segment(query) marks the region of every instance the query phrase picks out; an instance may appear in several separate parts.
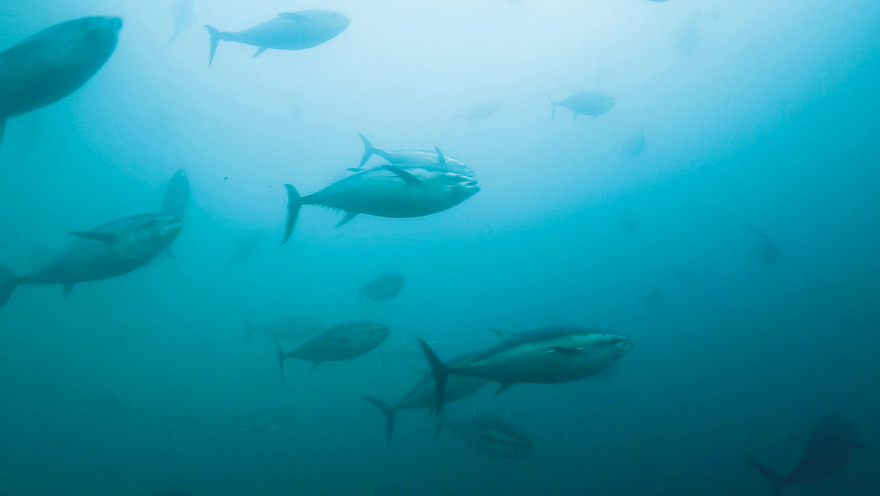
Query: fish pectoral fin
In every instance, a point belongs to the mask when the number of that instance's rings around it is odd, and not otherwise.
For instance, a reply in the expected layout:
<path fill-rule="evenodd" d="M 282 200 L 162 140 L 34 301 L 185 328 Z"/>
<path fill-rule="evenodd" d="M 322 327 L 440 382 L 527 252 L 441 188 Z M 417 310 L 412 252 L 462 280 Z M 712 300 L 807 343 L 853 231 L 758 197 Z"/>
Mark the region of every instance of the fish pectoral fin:
<path fill-rule="evenodd" d="M 263 53 L 269 48 L 267 47 L 259 47 L 255 54 L 254 53 L 253 58 L 255 58 L 262 54 Z"/>
<path fill-rule="evenodd" d="M 102 242 L 108 245 L 111 245 L 117 242 L 119 238 L 117 235 L 107 233 L 87 232 L 82 232 L 72 231 L 68 234 L 75 236 L 85 239 Z"/>
<path fill-rule="evenodd" d="M 63 296 L 63 298 L 67 298 L 73 289 L 75 285 L 75 283 L 64 283 L 63 286 L 64 291 Z"/>
<path fill-rule="evenodd" d="M 360 214 L 358 212 L 346 211 L 346 213 L 344 217 L 339 221 L 335 227 L 340 227 L 346 224 L 352 220 L 357 216 Z"/>
<path fill-rule="evenodd" d="M 416 176 L 407 171 L 403 170 L 402 168 L 390 165 L 382 166 L 404 180 L 407 184 L 416 185 L 421 184 L 422 180 Z"/>
<path fill-rule="evenodd" d="M 511 387 L 514 383 L 501 383 L 496 391 L 495 395 L 497 396 L 503 393 Z"/>
<path fill-rule="evenodd" d="M 550 346 L 546 353 L 558 353 L 565 356 L 576 356 L 583 352 L 583 348 L 575 348 L 556 346 Z"/>

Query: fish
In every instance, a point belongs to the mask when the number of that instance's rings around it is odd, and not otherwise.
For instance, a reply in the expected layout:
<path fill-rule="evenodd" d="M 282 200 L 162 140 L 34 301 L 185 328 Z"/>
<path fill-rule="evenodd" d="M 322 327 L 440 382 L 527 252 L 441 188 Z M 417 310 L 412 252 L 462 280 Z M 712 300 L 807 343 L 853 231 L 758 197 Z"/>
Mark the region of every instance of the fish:
<path fill-rule="evenodd" d="M 159 214 L 143 214 L 124 218 L 107 223 L 87 232 L 70 232 L 78 238 L 61 252 L 45 267 L 28 275 L 18 277 L 7 267 L 0 265 L 0 308 L 5 304 L 16 288 L 21 284 L 63 285 L 65 297 L 70 293 L 75 284 L 118 277 L 148 264 L 150 260 L 165 249 L 176 237 L 180 231 L 182 224 L 178 218 Z"/>
<path fill-rule="evenodd" d="M 436 409 L 436 398 L 432 376 L 426 372 L 402 399 L 392 406 L 374 397 L 364 395 L 363 399 L 375 406 L 383 413 L 386 421 L 386 442 L 391 443 L 397 411 L 412 409 L 427 409 L 432 411 Z M 464 398 L 477 392 L 490 382 L 465 376 L 454 376 L 449 378 L 446 388 L 446 401 L 449 402 Z M 470 358 L 473 354 L 466 354 L 449 360 L 449 365 L 454 366 Z"/>
<path fill-rule="evenodd" d="M 640 133 L 624 142 L 621 148 L 622 156 L 629 158 L 635 158 L 639 156 L 644 152 L 645 146 L 645 139 L 644 128 L 641 128 Z"/>
<path fill-rule="evenodd" d="M 573 120 L 580 115 L 586 115 L 594 118 L 609 111 L 616 104 L 616 99 L 612 96 L 604 93 L 593 91 L 573 91 L 569 96 L 559 101 L 554 101 L 545 91 L 545 94 L 550 102 L 552 107 L 551 116 L 555 119 L 556 106 L 560 106 L 573 111 Z"/>
<path fill-rule="evenodd" d="M 319 320 L 312 317 L 296 315 L 293 315 L 277 319 L 259 327 L 252 326 L 249 321 L 245 320 L 246 335 L 245 336 L 244 345 L 247 345 L 254 334 L 261 334 L 276 340 L 298 340 L 310 337 L 322 331 L 323 329 L 323 323 Z"/>
<path fill-rule="evenodd" d="M 263 231 L 250 231 L 240 238 L 227 261 L 226 265 L 227 269 L 231 266 L 245 261 L 252 257 L 258 250 L 263 235 Z"/>
<path fill-rule="evenodd" d="M 821 419 L 807 432 L 800 436 L 806 439 L 804 450 L 794 468 L 788 475 L 779 475 L 753 460 L 747 459 L 748 463 L 767 479 L 772 486 L 775 495 L 780 495 L 785 487 L 793 483 L 820 480 L 831 476 L 845 466 L 855 452 L 859 450 L 874 452 L 872 448 L 860 442 L 857 427 L 836 414 L 832 414 Z"/>
<path fill-rule="evenodd" d="M 464 362 L 450 365 L 443 362 L 423 340 L 417 339 L 429 363 L 435 386 L 437 413 L 442 412 L 447 381 L 451 375 L 461 375 L 500 383 L 498 395 L 516 383 L 540 383 L 547 384 L 571 382 L 594 375 L 610 367 L 629 352 L 633 347 L 633 341 L 629 337 L 570 326 L 551 326 L 511 335 L 496 345 L 475 354 Z"/>
<path fill-rule="evenodd" d="M 765 233 L 757 227 L 749 223 L 748 227 L 760 237 L 760 243 L 755 249 L 755 256 L 763 265 L 770 265 L 776 262 L 779 256 L 779 253 L 773 240 Z"/>
<path fill-rule="evenodd" d="M 405 276 L 391 270 L 380 273 L 367 283 L 362 284 L 359 293 L 360 299 L 367 298 L 377 301 L 387 301 L 395 297 L 402 289 L 405 283 Z"/>
<path fill-rule="evenodd" d="M 288 214 L 283 244 L 290 238 L 301 207 L 305 205 L 316 205 L 344 211 L 346 216 L 335 227 L 342 226 L 361 214 L 390 218 L 414 218 L 435 214 L 449 209 L 461 203 L 479 192 L 477 181 L 466 176 L 449 172 L 441 172 L 415 168 L 405 169 L 397 166 L 387 165 L 349 176 L 309 196 L 302 197 L 291 184 L 285 184 L 288 194 Z"/>
<path fill-rule="evenodd" d="M 277 339 L 275 341 L 278 361 L 282 377 L 284 376 L 284 361 L 288 358 L 294 358 L 313 362 L 313 368 L 318 366 L 322 361 L 342 361 L 354 359 L 365 354 L 380 345 L 390 334 L 389 326 L 372 322 L 358 321 L 338 325 L 328 329 L 306 342 L 296 349 L 287 353 L 283 352 Z"/>
<path fill-rule="evenodd" d="M 191 21 L 195 17 L 193 9 L 193 0 L 178 0 L 173 4 L 174 16 L 174 21 L 172 33 L 168 43 L 170 44 L 174 43 L 177 38 L 187 27 Z"/>
<path fill-rule="evenodd" d="M 482 414 L 465 421 L 455 422 L 443 422 L 439 424 L 440 429 L 445 428 L 452 432 L 464 441 L 469 446 L 483 452 L 491 458 L 515 458 L 531 455 L 534 450 L 532 441 L 518 429 L 498 417 Z"/>
<path fill-rule="evenodd" d="M 57 24 L 36 33 L 0 53 L 0 143 L 2 143 L 6 122 L 11 117 L 27 113 L 54 103 L 71 94 L 84 85 L 102 68 L 114 52 L 122 25 L 122 19 L 118 17 L 85 17 Z"/>
<path fill-rule="evenodd" d="M 256 57 L 269 49 L 290 50 L 301 50 L 315 47 L 335 38 L 347 28 L 350 22 L 350 18 L 342 14 L 329 10 L 316 9 L 295 12 L 281 13 L 272 19 L 245 30 L 236 32 L 222 32 L 209 25 L 205 26 L 210 36 L 210 48 L 209 67 L 213 62 L 217 47 L 221 40 L 241 43 L 257 47 Z"/>
<path fill-rule="evenodd" d="M 438 147 L 433 152 L 418 150 L 384 150 L 375 148 L 363 134 L 357 133 L 364 145 L 364 153 L 358 167 L 347 169 L 354 172 L 361 171 L 368 160 L 374 155 L 381 157 L 393 165 L 405 168 L 416 168 L 444 172 L 451 172 L 471 177 L 475 176 L 474 171 L 463 163 L 462 161 L 444 154 Z"/>

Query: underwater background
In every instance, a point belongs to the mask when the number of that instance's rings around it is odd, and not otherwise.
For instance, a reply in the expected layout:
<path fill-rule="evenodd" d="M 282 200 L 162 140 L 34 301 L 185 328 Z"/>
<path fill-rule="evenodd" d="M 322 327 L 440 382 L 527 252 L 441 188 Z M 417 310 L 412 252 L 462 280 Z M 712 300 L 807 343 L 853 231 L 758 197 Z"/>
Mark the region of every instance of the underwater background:
<path fill-rule="evenodd" d="M 20 287 L 0 313 L 0 495 L 535 495 L 770 495 L 773 490 L 744 460 L 754 458 L 783 473 L 796 463 L 801 447 L 787 438 L 824 415 L 837 412 L 858 426 L 865 444 L 880 446 L 880 126 L 880 1 L 702 0 L 343 1 L 322 2 L 194 0 L 192 22 L 169 44 L 175 12 L 171 1 L 0 0 L 0 47 L 9 47 L 47 26 L 81 16 L 112 15 L 125 19 L 116 51 L 92 81 L 59 103 L 9 120 L 0 153 L 0 262 L 25 274 L 68 243 L 70 231 L 85 231 L 112 219 L 158 211 L 167 181 L 184 168 L 192 184 L 192 203 L 173 252 L 124 277 L 78 285 L 66 299 L 57 285 Z M 490 328 L 519 332 L 558 323 L 604 329 L 634 338 L 635 349 L 611 369 L 582 381 L 552 385 L 518 385 L 496 398 L 493 387 L 446 407 L 445 418 L 490 413 L 506 419 L 530 436 L 535 453 L 518 459 L 488 458 L 450 435 L 434 436 L 436 420 L 425 410 L 399 413 L 393 442 L 386 447 L 382 415 L 360 397 L 401 398 L 427 367 L 414 338 L 424 338 L 444 357 L 495 344 Z M 338 212 L 304 207 L 292 239 L 281 247 L 289 182 L 306 195 L 348 175 L 364 153 L 358 132 L 385 149 L 440 149 L 473 167 L 482 191 L 449 211 L 417 219 L 358 218 L 336 230 Z M 379 349 L 355 360 L 320 366 L 288 360 L 282 382 L 272 341 L 257 335 L 244 348 L 245 320 L 261 324 L 289 314 L 311 315 L 330 325 L 361 319 L 387 323 L 392 333 Z M 209 69 L 207 24 L 242 30 L 286 11 L 327 8 L 351 17 L 349 29 L 324 45 L 301 51 L 270 50 L 254 59 L 252 46 L 222 42 Z M 880 459 L 861 453 L 830 479 L 786 487 L 786 495 L 880 495 Z M 547 103 L 579 90 L 613 94 L 615 106 L 597 118 L 579 117 Z M 388 302 L 362 301 L 360 284 L 389 268 L 406 276 L 403 292 Z M 265 233 L 252 258 L 226 267 L 239 238 L 256 229 Z M 757 229 L 772 240 L 779 256 L 766 258 Z M 629 146 L 643 131 L 643 151 Z"/>

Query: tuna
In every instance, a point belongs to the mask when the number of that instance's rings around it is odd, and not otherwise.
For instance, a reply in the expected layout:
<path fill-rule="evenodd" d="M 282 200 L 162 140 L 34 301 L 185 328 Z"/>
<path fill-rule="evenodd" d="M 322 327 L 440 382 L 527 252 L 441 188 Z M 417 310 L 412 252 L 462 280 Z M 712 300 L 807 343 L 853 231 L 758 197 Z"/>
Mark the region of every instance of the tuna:
<path fill-rule="evenodd" d="M 581 115 L 590 116 L 594 118 L 609 111 L 616 104 L 616 99 L 612 96 L 604 93 L 593 91 L 587 91 L 585 92 L 572 92 L 572 94 L 560 101 L 555 101 L 548 95 L 546 95 L 552 106 L 552 111 L 551 115 L 555 120 L 555 115 L 556 107 L 560 106 L 573 111 L 573 119 Z"/>
<path fill-rule="evenodd" d="M 289 184 L 285 185 L 289 196 L 286 230 L 282 244 L 288 240 L 293 230 L 301 207 L 305 205 L 316 205 L 344 211 L 346 215 L 336 226 L 342 226 L 361 214 L 390 218 L 412 218 L 426 216 L 447 210 L 463 202 L 478 192 L 477 180 L 456 173 L 432 171 L 418 168 L 407 169 L 390 165 L 386 165 L 349 176 L 309 196 L 301 197 L 295 188 Z"/>
<path fill-rule="evenodd" d="M 384 150 L 375 148 L 369 140 L 362 134 L 358 133 L 364 145 L 364 153 L 358 167 L 349 169 L 356 172 L 361 171 L 368 160 L 374 155 L 381 157 L 393 165 L 405 168 L 420 168 L 443 172 L 451 172 L 471 177 L 475 176 L 475 172 L 461 161 L 453 157 L 446 155 L 436 147 L 434 151 L 412 150 Z"/>
<path fill-rule="evenodd" d="M 31 274 L 16 278 L 10 269 L 0 265 L 0 307 L 6 302 L 16 287 L 22 284 L 61 284 L 66 297 L 77 283 L 107 279 L 122 275 L 144 266 L 174 240 L 181 228 L 181 223 L 177 218 L 158 214 L 144 214 L 125 218 L 108 223 L 87 232 L 71 232 L 77 239 L 64 250 L 47 266 Z"/>
<path fill-rule="evenodd" d="M 491 458 L 514 458 L 530 455 L 533 451 L 533 445 L 530 439 L 519 430 L 500 418 L 488 415 L 478 415 L 466 421 L 441 423 L 439 427 L 448 429 L 462 439 L 469 446 L 483 452 Z"/>
<path fill-rule="evenodd" d="M 246 334 L 244 344 L 247 345 L 249 341 L 254 334 L 261 334 L 275 340 L 290 340 L 294 341 L 310 337 L 322 331 L 323 325 L 321 321 L 312 317 L 293 315 L 274 320 L 263 326 L 259 327 L 254 327 L 245 319 Z"/>
<path fill-rule="evenodd" d="M 359 295 L 361 299 L 366 298 L 376 301 L 387 301 L 395 297 L 402 289 L 405 283 L 405 279 L 403 275 L 393 271 L 386 271 L 376 276 L 368 282 L 363 284 L 360 289 Z"/>
<path fill-rule="evenodd" d="M 115 50 L 118 34 L 122 26 L 122 19 L 115 17 L 86 17 L 54 25 L 23 40 L 16 45 L 0 53 L 0 142 L 2 142 L 6 122 L 8 118 L 30 112 L 58 101 L 80 88 L 100 70 Z"/>
<path fill-rule="evenodd" d="M 284 374 L 284 361 L 288 358 L 294 358 L 313 362 L 314 368 L 324 361 L 342 361 L 354 359 L 365 354 L 378 346 L 390 335 L 389 326 L 371 322 L 360 321 L 343 324 L 330 328 L 306 342 L 292 352 L 283 353 L 276 339 L 277 356 L 282 378 Z"/>
<path fill-rule="evenodd" d="M 330 10 L 306 10 L 296 12 L 279 14 L 275 18 L 239 32 L 222 32 L 211 26 L 205 26 L 210 36 L 210 49 L 209 66 L 212 64 L 219 41 L 231 41 L 258 47 L 254 57 L 258 56 L 268 49 L 291 50 L 301 50 L 315 47 L 335 38 L 348 27 L 350 20 L 347 16 Z"/>

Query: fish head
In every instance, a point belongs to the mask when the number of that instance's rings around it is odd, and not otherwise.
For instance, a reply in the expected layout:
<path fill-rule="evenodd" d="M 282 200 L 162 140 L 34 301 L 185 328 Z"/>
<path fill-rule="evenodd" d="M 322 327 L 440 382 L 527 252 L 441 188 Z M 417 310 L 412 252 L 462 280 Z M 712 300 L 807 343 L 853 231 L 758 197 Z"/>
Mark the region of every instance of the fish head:
<path fill-rule="evenodd" d="M 575 347 L 590 350 L 589 354 L 591 361 L 602 363 L 606 366 L 609 366 L 627 354 L 633 348 L 634 344 L 632 339 L 626 336 L 596 332 L 585 331 L 572 337 L 572 342 Z"/>
<path fill-rule="evenodd" d="M 466 200 L 478 193 L 480 189 L 476 180 L 463 174 L 453 173 L 441 173 L 436 176 L 437 186 L 442 189 L 443 195 L 449 198 L 453 204 L 457 204 Z"/>
<path fill-rule="evenodd" d="M 182 221 L 178 218 L 173 216 L 156 214 L 144 217 L 143 221 L 133 230 L 133 234 L 130 239 L 130 243 L 125 247 L 132 257 L 147 257 L 151 254 L 160 252 L 172 242 L 180 232 L 183 225 Z"/>

